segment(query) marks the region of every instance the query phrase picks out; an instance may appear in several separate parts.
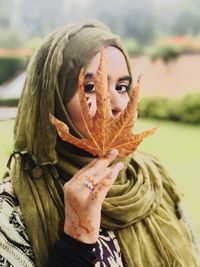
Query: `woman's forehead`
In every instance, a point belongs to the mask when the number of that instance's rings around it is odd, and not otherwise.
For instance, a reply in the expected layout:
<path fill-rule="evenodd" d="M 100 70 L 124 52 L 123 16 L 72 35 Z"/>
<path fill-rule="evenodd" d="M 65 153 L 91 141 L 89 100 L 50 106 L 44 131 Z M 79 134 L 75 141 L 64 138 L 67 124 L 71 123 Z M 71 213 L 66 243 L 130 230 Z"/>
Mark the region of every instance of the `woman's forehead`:
<path fill-rule="evenodd" d="M 104 48 L 103 53 L 106 63 L 106 70 L 108 74 L 117 74 L 121 76 L 127 76 L 130 74 L 129 73 L 126 60 L 123 54 L 119 49 L 115 47 L 110 46 L 106 48 Z M 100 52 L 95 55 L 85 69 L 85 73 L 90 75 L 95 74 L 98 68 L 100 61 L 101 54 Z"/>

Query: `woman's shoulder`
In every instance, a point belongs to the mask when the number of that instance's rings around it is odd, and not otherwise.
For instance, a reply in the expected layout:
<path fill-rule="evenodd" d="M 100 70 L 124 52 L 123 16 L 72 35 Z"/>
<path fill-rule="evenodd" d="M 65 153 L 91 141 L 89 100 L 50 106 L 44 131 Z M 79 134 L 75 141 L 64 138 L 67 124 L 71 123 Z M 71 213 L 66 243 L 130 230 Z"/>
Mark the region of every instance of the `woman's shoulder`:
<path fill-rule="evenodd" d="M 0 266 L 27 266 L 34 267 L 34 258 L 30 243 L 23 220 L 20 209 L 19 204 L 15 195 L 13 191 L 11 179 L 8 177 L 1 181 L 0 186 L 0 248 L 1 252 L 0 259 Z"/>

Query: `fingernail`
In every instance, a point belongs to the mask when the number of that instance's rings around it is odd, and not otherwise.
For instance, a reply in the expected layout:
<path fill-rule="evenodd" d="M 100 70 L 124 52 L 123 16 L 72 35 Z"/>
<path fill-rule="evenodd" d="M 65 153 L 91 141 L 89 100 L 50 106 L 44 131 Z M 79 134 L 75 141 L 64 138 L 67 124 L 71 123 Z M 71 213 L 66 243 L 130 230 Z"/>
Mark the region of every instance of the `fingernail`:
<path fill-rule="evenodd" d="M 123 169 L 125 166 L 123 162 L 118 162 L 116 165 L 118 168 Z"/>
<path fill-rule="evenodd" d="M 117 149 L 112 149 L 109 153 L 111 155 L 113 155 L 119 152 L 118 151 Z"/>

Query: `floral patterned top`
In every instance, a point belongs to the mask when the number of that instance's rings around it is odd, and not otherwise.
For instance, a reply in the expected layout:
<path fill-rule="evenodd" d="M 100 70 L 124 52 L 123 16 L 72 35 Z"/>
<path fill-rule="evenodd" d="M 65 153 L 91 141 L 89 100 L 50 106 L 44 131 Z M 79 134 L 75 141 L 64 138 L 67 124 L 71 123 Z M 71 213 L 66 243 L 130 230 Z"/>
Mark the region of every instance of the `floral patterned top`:
<path fill-rule="evenodd" d="M 33 253 L 23 220 L 18 201 L 13 193 L 10 179 L 6 178 L 0 185 L 0 267 L 35 267 L 34 258 L 34 253 Z M 96 254 L 95 267 L 107 267 L 111 266 L 116 267 L 123 267 L 125 266 L 118 242 L 113 231 L 104 229 L 100 230 L 99 236 L 96 247 Z"/>

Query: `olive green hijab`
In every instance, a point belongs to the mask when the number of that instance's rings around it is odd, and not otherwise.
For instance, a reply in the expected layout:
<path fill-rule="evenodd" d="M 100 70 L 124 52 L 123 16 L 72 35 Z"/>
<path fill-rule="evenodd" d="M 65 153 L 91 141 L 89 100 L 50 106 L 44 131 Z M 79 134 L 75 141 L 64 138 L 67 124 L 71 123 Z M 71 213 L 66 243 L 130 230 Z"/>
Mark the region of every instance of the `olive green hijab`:
<path fill-rule="evenodd" d="M 92 58 L 100 49 L 111 45 L 119 48 L 125 56 L 130 74 L 131 76 L 131 69 L 128 57 L 119 37 L 111 33 L 105 25 L 97 21 L 91 21 L 84 23 L 72 24 L 54 31 L 43 43 L 31 60 L 27 72 L 27 77 L 20 102 L 15 125 L 15 152 L 19 153 L 19 157 L 15 157 L 15 161 L 11 173 L 14 191 L 19 201 L 23 217 L 34 252 L 37 267 L 44 267 L 56 241 L 59 237 L 63 230 L 64 216 L 63 191 L 63 184 L 67 181 L 82 167 L 93 159 L 90 154 L 60 140 L 49 120 L 49 113 L 53 114 L 58 118 L 67 123 L 72 133 L 77 136 L 82 137 L 74 127 L 65 109 L 65 104 L 76 92 L 78 76 L 81 67 L 86 66 Z M 182 219 L 177 216 L 177 207 L 180 200 L 174 184 L 158 161 L 151 156 L 137 152 L 124 159 L 125 167 L 112 187 L 103 203 L 101 226 L 114 230 L 126 262 L 129 267 L 173 267 L 181 267 L 198 266 L 195 259 L 195 254 L 187 227 Z"/>

